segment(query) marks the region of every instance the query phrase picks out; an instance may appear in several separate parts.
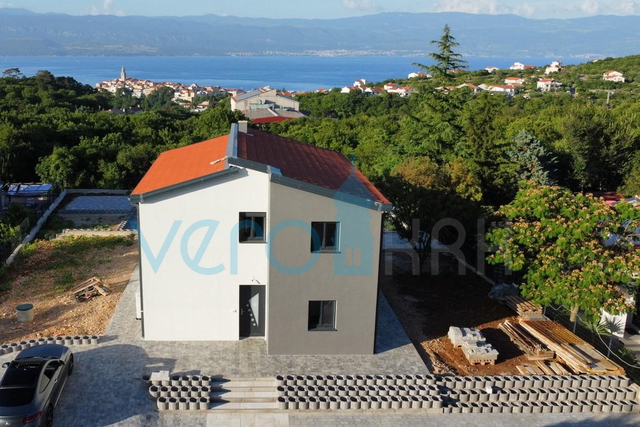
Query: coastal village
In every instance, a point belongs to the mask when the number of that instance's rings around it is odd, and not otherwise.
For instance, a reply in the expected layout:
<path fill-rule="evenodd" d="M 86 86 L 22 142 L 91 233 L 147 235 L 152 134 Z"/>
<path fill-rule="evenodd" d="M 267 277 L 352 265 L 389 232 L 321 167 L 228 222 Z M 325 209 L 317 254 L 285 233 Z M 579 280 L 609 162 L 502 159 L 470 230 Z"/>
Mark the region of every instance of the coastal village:
<path fill-rule="evenodd" d="M 299 102 L 293 98 L 297 95 L 303 95 L 310 92 L 276 90 L 268 86 L 247 90 L 217 86 L 208 86 L 170 82 L 156 82 L 127 76 L 126 70 L 123 65 L 119 78 L 100 82 L 95 85 L 96 90 L 104 90 L 112 94 L 125 93 L 136 98 L 147 96 L 164 87 L 173 89 L 173 101 L 188 110 L 195 112 L 205 111 L 212 103 L 206 97 L 231 97 L 231 111 L 240 111 L 254 123 L 274 123 L 304 117 L 303 113 L 299 111 Z M 549 65 L 542 67 L 516 62 L 506 70 L 493 66 L 487 66 L 484 70 L 488 76 L 502 71 L 508 74 L 527 71 L 528 75 L 506 76 L 502 84 L 490 83 L 476 83 L 466 82 L 453 86 L 439 87 L 441 91 L 469 90 L 474 94 L 484 92 L 512 97 L 528 89 L 533 84 L 536 91 L 542 92 L 561 91 L 575 92 L 573 88 L 567 87 L 553 77 L 562 73 L 563 65 L 561 61 L 552 61 Z M 369 96 L 379 96 L 385 93 L 405 97 L 417 92 L 418 85 L 414 84 L 411 80 L 432 78 L 428 72 L 411 72 L 402 83 L 388 81 L 376 86 L 365 79 L 358 79 L 352 85 L 333 89 L 347 94 L 353 92 L 359 92 Z M 627 80 L 622 72 L 607 69 L 602 75 L 602 82 L 623 83 Z M 127 110 L 111 109 L 114 114 L 136 114 L 142 111 L 138 106 Z M 332 89 L 318 88 L 313 92 L 320 93 L 328 93 Z M 454 73 L 464 73 L 464 70 L 454 70 Z"/>

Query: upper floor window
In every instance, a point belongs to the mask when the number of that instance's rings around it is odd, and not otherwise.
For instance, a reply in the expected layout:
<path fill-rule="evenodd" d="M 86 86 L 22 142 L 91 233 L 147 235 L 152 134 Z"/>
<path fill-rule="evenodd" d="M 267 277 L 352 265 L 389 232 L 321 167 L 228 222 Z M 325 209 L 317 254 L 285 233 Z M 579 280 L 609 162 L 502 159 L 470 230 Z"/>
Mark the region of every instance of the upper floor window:
<path fill-rule="evenodd" d="M 239 242 L 265 242 L 266 213 L 245 212 L 241 212 L 239 216 Z"/>
<path fill-rule="evenodd" d="M 312 229 L 311 238 L 311 252 L 338 252 L 339 226 L 339 222 L 311 222 Z"/>

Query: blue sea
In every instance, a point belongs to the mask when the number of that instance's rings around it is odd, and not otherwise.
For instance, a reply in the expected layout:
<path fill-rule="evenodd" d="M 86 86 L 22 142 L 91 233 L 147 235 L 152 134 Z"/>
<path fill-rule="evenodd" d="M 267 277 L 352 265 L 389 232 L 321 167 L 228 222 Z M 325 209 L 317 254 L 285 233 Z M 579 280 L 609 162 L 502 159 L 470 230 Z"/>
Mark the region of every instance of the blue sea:
<path fill-rule="evenodd" d="M 101 81 L 119 78 L 121 66 L 126 68 L 128 77 L 147 79 L 160 82 L 167 81 L 189 84 L 213 85 L 247 90 L 268 85 L 280 89 L 307 91 L 351 85 L 360 78 L 372 82 L 379 82 L 390 79 L 406 78 L 409 73 L 421 70 L 412 63 L 432 64 L 428 57 L 374 56 L 339 57 L 287 56 L 155 57 L 14 57 L 0 57 L 0 70 L 17 67 L 27 76 L 35 75 L 39 70 L 47 70 L 57 76 L 71 76 L 81 82 L 92 86 Z M 507 68 L 515 62 L 541 66 L 560 59 L 564 64 L 575 64 L 585 61 L 577 58 L 483 58 L 466 57 L 470 71 L 482 69 L 488 66 Z"/>

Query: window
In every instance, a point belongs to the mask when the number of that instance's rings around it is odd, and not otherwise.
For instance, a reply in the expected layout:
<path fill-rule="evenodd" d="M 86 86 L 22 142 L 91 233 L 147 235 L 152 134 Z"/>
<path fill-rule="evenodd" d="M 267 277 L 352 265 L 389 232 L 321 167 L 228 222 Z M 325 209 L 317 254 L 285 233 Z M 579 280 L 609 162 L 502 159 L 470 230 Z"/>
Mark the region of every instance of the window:
<path fill-rule="evenodd" d="M 335 321 L 336 301 L 309 301 L 308 330 L 336 330 Z"/>
<path fill-rule="evenodd" d="M 239 218 L 239 224 L 240 228 L 239 233 L 239 242 L 265 242 L 265 235 L 266 213 L 240 213 Z"/>
<path fill-rule="evenodd" d="M 339 224 L 338 222 L 312 222 L 311 248 L 311 252 L 338 252 Z"/>

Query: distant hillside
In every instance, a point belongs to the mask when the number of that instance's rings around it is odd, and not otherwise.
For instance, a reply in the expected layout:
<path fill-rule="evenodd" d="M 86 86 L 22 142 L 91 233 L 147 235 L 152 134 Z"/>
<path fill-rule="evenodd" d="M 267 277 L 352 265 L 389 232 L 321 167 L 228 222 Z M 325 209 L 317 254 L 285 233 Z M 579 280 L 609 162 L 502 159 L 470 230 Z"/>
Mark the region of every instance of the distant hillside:
<path fill-rule="evenodd" d="M 438 38 L 445 24 L 449 24 L 460 45 L 459 51 L 469 56 L 520 57 L 580 57 L 591 58 L 636 54 L 640 49 L 640 16 L 599 16 L 590 18 L 533 20 L 513 15 L 481 15 L 458 13 L 387 13 L 354 18 L 327 20 L 288 19 L 284 20 L 229 17 L 210 15 L 185 17 L 99 16 L 73 16 L 61 14 L 38 14 L 22 9 L 0 8 L 0 55 L 211 55 L 275 53 L 280 54 L 297 54 L 308 52 L 345 50 L 352 54 L 381 54 L 422 55 L 433 50 L 428 41 Z"/>

